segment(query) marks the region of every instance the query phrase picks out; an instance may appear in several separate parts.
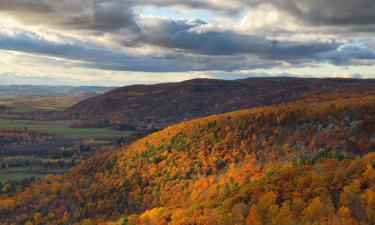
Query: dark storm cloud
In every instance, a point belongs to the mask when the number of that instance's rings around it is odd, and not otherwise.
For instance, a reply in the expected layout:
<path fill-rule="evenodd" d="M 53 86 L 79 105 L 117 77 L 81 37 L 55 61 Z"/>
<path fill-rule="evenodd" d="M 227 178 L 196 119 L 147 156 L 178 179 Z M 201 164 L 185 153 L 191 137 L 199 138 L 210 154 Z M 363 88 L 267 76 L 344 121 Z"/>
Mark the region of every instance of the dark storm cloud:
<path fill-rule="evenodd" d="M 340 64 L 347 63 L 353 60 L 360 60 L 375 59 L 374 51 L 366 47 L 351 43 L 341 43 L 334 41 L 321 42 L 317 41 L 303 42 L 279 41 L 267 38 L 263 36 L 247 35 L 243 35 L 230 31 L 219 31 L 205 30 L 201 31 L 200 27 L 205 25 L 204 21 L 196 20 L 181 20 L 159 19 L 153 18 L 151 24 L 146 20 L 140 30 L 130 38 L 126 34 L 124 39 L 117 37 L 117 41 L 126 46 L 133 46 L 145 44 L 153 45 L 175 50 L 181 52 L 215 56 L 220 55 L 234 55 L 238 54 L 249 55 L 255 55 L 267 60 L 283 60 L 295 64 L 311 60 L 320 61 L 326 61 L 335 64 Z"/>
<path fill-rule="evenodd" d="M 263 1 L 251 0 L 249 1 L 243 1 L 243 5 L 253 6 L 268 3 L 272 4 L 278 8 L 287 12 L 295 16 L 304 21 L 323 25 L 346 26 L 352 26 L 353 30 L 357 26 L 362 26 L 375 25 L 375 1 L 371 0 L 269 0 Z"/>
<path fill-rule="evenodd" d="M 365 48 L 353 45 L 341 46 L 336 43 L 312 43 L 303 45 L 296 43 L 275 43 L 269 42 L 260 38 L 248 37 L 240 37 L 247 40 L 241 39 L 237 45 L 229 40 L 236 39 L 235 34 L 223 42 L 227 42 L 224 47 L 218 47 L 223 40 L 217 41 L 216 46 L 221 49 L 217 50 L 205 47 L 206 43 L 196 44 L 194 50 L 200 53 L 211 53 L 209 54 L 184 54 L 178 51 L 158 57 L 146 56 L 139 56 L 135 54 L 130 54 L 105 48 L 78 42 L 74 43 L 63 43 L 53 42 L 31 33 L 22 32 L 11 36 L 0 33 L 0 49 L 24 52 L 64 58 L 70 60 L 76 60 L 81 66 L 112 70 L 154 72 L 175 72 L 209 70 L 219 70 L 230 71 L 242 69 L 269 68 L 280 65 L 279 60 L 289 61 L 291 63 L 304 63 L 317 60 L 324 61 L 331 61 L 337 63 L 347 62 L 357 59 L 374 59 L 375 57 L 373 52 Z M 240 50 L 239 44 L 243 42 L 253 42 Z M 180 43 L 189 42 L 200 43 L 194 36 L 194 41 L 186 40 Z M 180 48 L 186 47 L 190 51 L 193 47 L 179 46 L 179 40 L 175 45 Z M 264 58 L 261 60 L 255 58 L 259 55 Z M 208 37 L 199 37 L 204 41 Z M 248 54 L 233 54 L 238 52 L 246 53 Z M 201 46 L 202 50 L 198 50 Z"/>
<path fill-rule="evenodd" d="M 185 5 L 194 8 L 211 8 L 213 9 L 221 7 L 216 7 L 212 4 L 208 4 L 203 1 L 176 1 L 162 0 L 158 1 L 144 0 L 0 0 L 0 12 L 5 12 L 14 17 L 27 24 L 43 24 L 60 28 L 90 30 L 96 32 L 108 32 L 123 29 L 137 30 L 136 16 L 134 13 L 133 8 L 137 6 L 144 6 L 148 5 L 161 6 Z"/>
<path fill-rule="evenodd" d="M 6 35 L 0 33 L 0 48 L 4 50 L 8 50 L 40 54 L 52 56 L 60 57 L 73 60 L 80 60 L 95 61 L 100 54 L 103 58 L 108 56 L 113 57 L 113 53 L 109 50 L 102 49 L 87 45 L 87 46 L 79 44 L 68 44 L 53 42 L 43 39 L 44 38 L 31 33 L 22 32 L 12 36 Z"/>
<path fill-rule="evenodd" d="M 71 27 L 75 29 L 80 29 L 97 31 L 102 32 L 109 32 L 114 31 L 118 29 L 129 29 L 132 31 L 137 31 L 138 29 L 135 19 L 135 15 L 131 8 L 127 7 L 127 5 L 121 4 L 114 2 L 106 2 L 99 4 L 93 4 L 91 9 L 87 16 L 77 16 L 65 22 L 64 25 Z"/>
<path fill-rule="evenodd" d="M 135 24 L 134 18 L 132 14 L 132 9 L 136 6 L 144 6 L 148 5 L 157 6 L 182 6 L 195 9 L 201 9 L 210 10 L 216 12 L 224 12 L 232 14 L 239 13 L 247 7 L 254 7 L 264 4 L 271 4 L 278 8 L 287 12 L 305 21 L 321 24 L 344 26 L 375 25 L 375 0 L 234 0 L 226 4 L 220 1 L 200 0 L 92 0 L 0 0 L 0 11 L 11 12 L 25 22 L 34 23 L 48 23 L 56 25 L 62 25 L 71 26 L 84 29 L 91 29 L 104 30 L 128 27 L 134 28 Z"/>
<path fill-rule="evenodd" d="M 134 7 L 139 6 L 163 6 L 167 7 L 172 6 L 176 7 L 183 6 L 188 8 L 209 10 L 215 13 L 221 13 L 238 14 L 249 7 L 256 7 L 260 5 L 269 4 L 300 19 L 302 21 L 315 24 L 328 25 L 339 27 L 345 27 L 351 30 L 365 32 L 373 32 L 375 29 L 375 0 L 233 0 L 230 5 L 219 1 L 201 0 L 101 0 L 0 0 L 0 12 L 5 12 L 14 17 L 28 24 L 43 24 L 68 29 L 87 30 L 95 32 L 112 32 L 118 30 L 129 29 L 134 32 L 139 29 L 137 24 L 139 19 L 134 11 Z"/>
<path fill-rule="evenodd" d="M 106 32 L 113 31 L 117 29 L 127 29 L 136 30 L 137 28 L 133 12 L 130 5 L 125 2 L 127 1 L 109 1 L 87 0 L 63 0 L 59 1 L 45 0 L 0 0 L 0 12 L 5 12 L 25 23 L 30 25 L 41 24 L 59 28 L 83 30 L 89 30 L 97 32 Z"/>
<path fill-rule="evenodd" d="M 231 71 L 240 68 L 250 69 L 251 68 L 264 68 L 276 66 L 275 62 L 267 63 L 249 63 L 247 56 L 212 57 L 206 56 L 191 56 L 178 53 L 171 53 L 161 57 L 141 56 L 133 54 L 129 54 L 122 52 L 78 42 L 73 44 L 52 42 L 32 33 L 20 33 L 13 36 L 5 35 L 0 33 L 0 49 L 23 52 L 40 55 L 52 56 L 62 58 L 69 60 L 76 60 L 76 64 L 82 66 L 109 70 L 130 71 L 153 72 L 178 72 L 189 71 L 212 70 L 220 70 Z"/>
<path fill-rule="evenodd" d="M 343 64 L 347 64 L 354 60 L 374 60 L 375 58 L 375 52 L 363 46 L 359 45 L 356 43 L 349 43 L 351 44 L 346 44 L 337 49 L 336 50 L 323 53 L 320 53 L 315 56 L 317 60 L 320 60 L 327 61 L 333 64 L 339 65 Z"/>
<path fill-rule="evenodd" d="M 329 41 L 282 41 L 268 38 L 263 35 L 244 35 L 228 30 L 222 30 L 214 27 L 209 29 L 205 22 L 197 19 L 193 20 L 150 17 L 139 15 L 133 7 L 146 5 L 159 6 L 181 6 L 198 9 L 205 9 L 217 12 L 233 14 L 240 12 L 248 7 L 254 7 L 267 3 L 309 23 L 359 28 L 372 27 L 375 23 L 375 0 L 363 0 L 232 0 L 235 7 L 231 7 L 219 1 L 201 0 L 161 0 L 157 1 L 145 0 L 9 0 L 0 0 L 0 11 L 29 25 L 42 25 L 62 31 L 73 30 L 82 35 L 92 34 L 101 35 L 107 40 L 115 42 L 129 48 L 148 46 L 158 47 L 168 52 L 160 57 L 132 55 L 115 50 L 79 42 L 72 44 L 64 44 L 51 42 L 27 33 L 21 33 L 15 36 L 0 35 L 0 49 L 10 50 L 55 56 L 72 60 L 82 60 L 84 66 L 112 70 L 122 70 L 163 72 L 205 70 L 224 70 L 228 71 L 240 69 L 265 68 L 279 65 L 280 61 L 288 62 L 294 64 L 313 62 L 329 62 L 335 64 L 353 63 L 359 60 L 374 60 L 374 52 L 364 46 L 352 45 L 333 40 Z"/>
<path fill-rule="evenodd" d="M 333 41 L 325 42 L 315 42 L 303 43 L 282 41 L 270 40 L 262 36 L 248 35 L 243 35 L 230 31 L 214 31 L 216 30 L 200 31 L 199 28 L 206 23 L 202 21 L 196 20 L 181 20 L 159 19 L 153 18 L 151 24 L 146 24 L 150 21 L 144 21 L 145 25 L 141 28 L 139 32 L 135 34 L 133 33 L 130 39 L 128 35 L 124 34 L 122 40 L 121 36 L 117 36 L 116 40 L 126 46 L 135 46 L 145 44 L 153 45 L 184 52 L 207 55 L 224 55 L 247 54 L 257 55 L 264 58 L 279 59 L 307 58 L 319 53 L 332 51 L 338 48 L 340 44 Z"/>
<path fill-rule="evenodd" d="M 375 0 L 234 0 L 230 3 L 235 4 L 238 6 L 231 8 L 228 4 L 224 4 L 219 2 L 203 0 L 199 1 L 187 1 L 183 1 L 186 5 L 191 7 L 195 5 L 195 7 L 207 9 L 215 11 L 220 10 L 232 14 L 239 13 L 247 7 L 255 7 L 263 4 L 270 4 L 295 16 L 304 21 L 325 25 L 348 26 L 362 26 L 375 25 Z M 180 1 L 176 1 L 178 2 L 183 3 Z"/>

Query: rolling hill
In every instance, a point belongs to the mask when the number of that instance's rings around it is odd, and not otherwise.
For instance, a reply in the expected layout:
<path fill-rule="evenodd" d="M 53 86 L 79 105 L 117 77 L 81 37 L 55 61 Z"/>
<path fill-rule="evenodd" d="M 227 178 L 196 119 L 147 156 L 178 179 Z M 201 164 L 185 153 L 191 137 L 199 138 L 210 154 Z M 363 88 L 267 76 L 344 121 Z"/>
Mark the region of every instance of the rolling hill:
<path fill-rule="evenodd" d="M 59 115 L 59 119 L 77 119 L 81 121 L 75 125 L 79 127 L 116 127 L 120 129 L 136 129 L 141 130 L 160 129 L 172 124 L 186 120 L 253 107 L 265 106 L 280 103 L 285 103 L 298 100 L 311 99 L 311 96 L 325 98 L 328 92 L 336 91 L 341 95 L 346 92 L 353 94 L 360 92 L 374 91 L 375 80 L 331 79 L 309 79 L 287 78 L 251 78 L 247 79 L 230 81 L 206 79 L 198 79 L 175 83 L 168 83 L 152 85 L 138 85 L 119 88 L 98 96 L 84 100 L 65 110 Z"/>
<path fill-rule="evenodd" d="M 21 194 L 0 200 L 0 224 L 180 224 L 291 224 L 373 224 L 375 220 L 375 124 L 375 95 L 357 94 L 363 96 L 338 96 L 334 93 L 324 98 L 243 110 L 184 122 L 154 133 L 127 146 L 89 159 L 63 175 L 50 176 L 44 180 L 35 183 Z"/>
<path fill-rule="evenodd" d="M 49 107 L 54 109 L 55 108 L 60 110 L 68 107 L 82 100 L 102 94 L 108 91 L 113 89 L 113 87 L 104 87 L 84 86 L 80 87 L 68 86 L 64 86 L 22 85 L 0 85 L 0 105 L 3 109 L 16 110 L 20 108 L 27 110 L 42 110 Z"/>
<path fill-rule="evenodd" d="M 32 85 L 0 85 L 0 119 L 11 120 L 24 120 L 28 119 L 45 120 L 53 119 L 55 116 L 55 112 L 63 110 L 85 99 L 96 96 L 105 92 L 114 89 L 110 87 L 81 86 L 83 87 L 65 86 L 54 86 Z"/>

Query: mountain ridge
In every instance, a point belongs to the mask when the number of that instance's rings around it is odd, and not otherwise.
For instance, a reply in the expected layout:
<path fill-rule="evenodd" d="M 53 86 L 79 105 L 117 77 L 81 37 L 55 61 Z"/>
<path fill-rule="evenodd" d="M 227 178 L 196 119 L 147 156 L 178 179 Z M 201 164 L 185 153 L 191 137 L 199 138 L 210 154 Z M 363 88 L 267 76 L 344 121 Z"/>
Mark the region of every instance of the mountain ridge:
<path fill-rule="evenodd" d="M 118 88 L 98 96 L 81 101 L 59 114 L 59 119 L 68 119 L 81 120 L 75 126 L 80 127 L 113 127 L 121 129 L 137 129 L 142 130 L 155 129 L 161 129 L 169 125 L 186 120 L 253 107 L 257 107 L 290 102 L 298 100 L 307 99 L 312 96 L 319 96 L 323 97 L 324 93 L 335 91 L 348 91 L 351 95 L 356 93 L 352 90 L 364 92 L 371 91 L 375 84 L 375 80 L 337 79 L 278 78 L 277 78 L 246 78 L 248 79 L 234 80 L 196 79 L 175 83 L 166 83 L 150 85 L 135 85 Z"/>

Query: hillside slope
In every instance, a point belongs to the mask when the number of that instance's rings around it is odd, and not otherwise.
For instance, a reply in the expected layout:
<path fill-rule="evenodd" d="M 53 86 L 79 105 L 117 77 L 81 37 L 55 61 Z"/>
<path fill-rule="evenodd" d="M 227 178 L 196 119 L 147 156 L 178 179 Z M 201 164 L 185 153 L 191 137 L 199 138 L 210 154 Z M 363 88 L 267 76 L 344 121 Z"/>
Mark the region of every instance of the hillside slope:
<path fill-rule="evenodd" d="M 78 119 L 82 121 L 75 126 L 84 127 L 102 127 L 113 126 L 123 129 L 159 129 L 186 120 L 248 108 L 289 102 L 301 99 L 309 99 L 309 96 L 324 95 L 324 93 L 335 91 L 348 91 L 364 93 L 375 89 L 375 80 L 328 79 L 269 78 L 250 78 L 241 80 L 230 81 L 203 79 L 199 79 L 176 83 L 170 83 L 151 85 L 138 85 L 119 88 L 101 95 L 82 101 L 66 110 L 59 115 L 60 119 Z"/>
<path fill-rule="evenodd" d="M 245 110 L 180 123 L 150 135 L 114 152 L 92 158 L 63 175 L 49 177 L 45 180 L 38 182 L 21 194 L 0 201 L 0 224 L 96 224 L 107 221 L 118 221 L 114 224 L 299 224 L 373 224 L 375 220 L 375 154 L 371 153 L 375 148 L 375 95 L 307 103 L 302 101 L 288 104 Z"/>

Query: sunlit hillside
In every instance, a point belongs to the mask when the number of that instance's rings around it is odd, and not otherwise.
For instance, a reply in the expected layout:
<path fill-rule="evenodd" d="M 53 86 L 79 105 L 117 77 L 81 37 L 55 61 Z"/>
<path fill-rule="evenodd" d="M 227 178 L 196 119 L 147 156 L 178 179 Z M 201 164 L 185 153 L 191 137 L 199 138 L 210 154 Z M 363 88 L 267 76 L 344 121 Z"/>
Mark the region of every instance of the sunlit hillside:
<path fill-rule="evenodd" d="M 117 224 L 359 224 L 374 224 L 375 175 L 374 166 L 375 156 L 372 152 L 375 148 L 375 96 L 359 97 L 307 103 L 301 101 L 293 103 L 239 111 L 181 123 L 162 130 L 114 152 L 92 158 L 63 175 L 53 176 L 36 183 L 22 193 L 0 201 L 0 219 L 1 223 L 54 224 L 94 224 L 113 221 Z"/>

